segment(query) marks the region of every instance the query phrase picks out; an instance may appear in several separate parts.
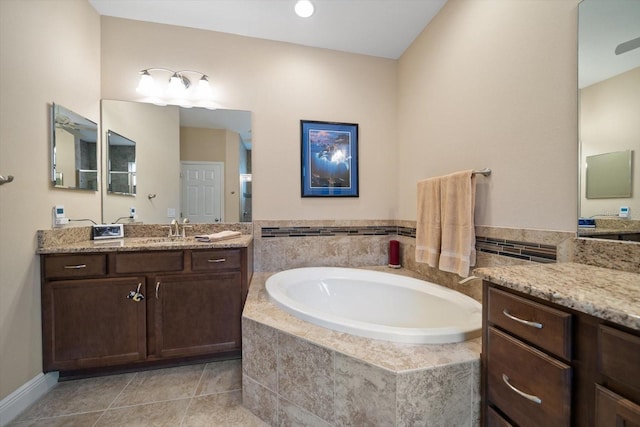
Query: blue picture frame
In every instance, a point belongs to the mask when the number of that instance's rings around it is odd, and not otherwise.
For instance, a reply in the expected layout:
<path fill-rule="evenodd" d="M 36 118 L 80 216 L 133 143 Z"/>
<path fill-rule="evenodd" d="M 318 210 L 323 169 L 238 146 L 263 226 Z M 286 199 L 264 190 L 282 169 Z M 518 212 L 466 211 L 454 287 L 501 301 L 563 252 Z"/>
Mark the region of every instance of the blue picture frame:
<path fill-rule="evenodd" d="M 358 124 L 301 120 L 301 197 L 359 197 L 358 160 Z"/>

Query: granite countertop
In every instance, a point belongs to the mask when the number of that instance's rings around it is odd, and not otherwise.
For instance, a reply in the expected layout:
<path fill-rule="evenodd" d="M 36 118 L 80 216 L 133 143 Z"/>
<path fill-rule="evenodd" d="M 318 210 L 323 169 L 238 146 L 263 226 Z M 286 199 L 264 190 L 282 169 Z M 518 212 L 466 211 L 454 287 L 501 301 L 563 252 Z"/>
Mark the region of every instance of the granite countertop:
<path fill-rule="evenodd" d="M 618 235 L 627 234 L 636 234 L 640 233 L 640 230 L 636 229 L 622 228 L 591 228 L 583 227 L 578 229 L 578 236 L 593 236 L 613 234 L 620 234 Z"/>
<path fill-rule="evenodd" d="M 621 271 L 575 263 L 559 263 L 553 264 L 526 265 L 503 267 L 486 267 L 474 269 L 473 274 L 484 279 L 505 287 L 578 311 L 636 330 L 640 330 L 640 274 Z"/>
<path fill-rule="evenodd" d="M 171 239 L 167 237 L 127 237 L 120 239 L 90 240 L 39 247 L 36 252 L 38 254 L 64 254 L 98 252 L 114 252 L 158 250 L 206 249 L 231 248 L 237 248 L 248 247 L 253 239 L 252 235 L 247 235 L 243 234 L 235 238 L 213 242 L 199 242 L 193 237 L 177 238 Z"/>

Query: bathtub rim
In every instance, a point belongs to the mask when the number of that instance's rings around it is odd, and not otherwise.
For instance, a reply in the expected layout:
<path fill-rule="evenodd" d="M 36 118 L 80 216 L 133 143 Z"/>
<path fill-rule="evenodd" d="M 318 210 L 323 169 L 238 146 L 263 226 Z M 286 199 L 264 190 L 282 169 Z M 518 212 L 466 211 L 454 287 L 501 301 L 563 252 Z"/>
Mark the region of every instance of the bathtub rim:
<path fill-rule="evenodd" d="M 457 291 L 435 283 L 405 275 L 377 270 L 363 268 L 343 267 L 301 267 L 281 271 L 273 274 L 266 279 L 264 287 L 269 301 L 273 305 L 299 319 L 324 328 L 364 338 L 404 344 L 457 344 L 477 338 L 481 336 L 482 316 L 482 307 L 480 303 L 472 298 Z M 425 292 L 440 297 L 444 296 L 471 310 L 475 324 L 464 328 L 456 327 L 426 328 L 411 328 L 380 325 L 360 321 L 336 315 L 329 316 L 325 313 L 296 302 L 282 292 L 275 297 L 269 289 L 278 279 L 291 275 L 306 273 L 311 274 L 319 271 L 343 274 L 354 273 L 364 277 L 373 276 L 401 282 L 402 287 L 424 292 L 424 287 L 426 283 L 433 292 Z"/>

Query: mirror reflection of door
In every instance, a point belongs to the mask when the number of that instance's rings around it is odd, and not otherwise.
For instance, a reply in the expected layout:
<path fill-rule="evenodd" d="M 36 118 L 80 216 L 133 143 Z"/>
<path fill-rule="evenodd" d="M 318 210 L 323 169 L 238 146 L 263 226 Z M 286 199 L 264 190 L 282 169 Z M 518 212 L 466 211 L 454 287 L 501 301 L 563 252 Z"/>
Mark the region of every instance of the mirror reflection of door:
<path fill-rule="evenodd" d="M 223 215 L 224 209 L 223 203 L 224 173 L 224 163 L 220 162 L 193 162 L 181 161 L 182 197 L 182 201 L 181 218 L 188 218 L 191 223 L 215 223 L 224 221 Z"/>

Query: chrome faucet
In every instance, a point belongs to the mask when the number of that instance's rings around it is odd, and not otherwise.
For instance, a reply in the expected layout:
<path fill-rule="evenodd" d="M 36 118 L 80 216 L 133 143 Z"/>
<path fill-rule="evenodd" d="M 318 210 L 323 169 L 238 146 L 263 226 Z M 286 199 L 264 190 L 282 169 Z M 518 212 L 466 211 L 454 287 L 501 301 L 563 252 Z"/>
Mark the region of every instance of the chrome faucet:
<path fill-rule="evenodd" d="M 182 237 L 185 238 L 186 236 L 186 231 L 185 233 L 186 228 L 193 228 L 193 226 L 191 225 L 186 225 L 191 221 L 187 218 L 185 218 L 183 219 L 182 230 Z"/>
<path fill-rule="evenodd" d="M 178 237 L 186 238 L 186 228 L 193 228 L 193 226 L 187 224 L 190 222 L 188 218 L 184 218 L 182 225 L 182 230 L 180 230 L 180 224 L 177 219 L 172 219 L 170 225 L 165 227 L 169 228 L 168 238 L 172 238 L 180 238 Z"/>
<path fill-rule="evenodd" d="M 173 219 L 170 224 L 169 231 L 169 236 L 167 237 L 179 237 L 180 235 L 179 228 L 179 224 L 177 220 L 175 219 Z M 175 230 L 174 232 L 174 228 L 175 226 Z"/>

